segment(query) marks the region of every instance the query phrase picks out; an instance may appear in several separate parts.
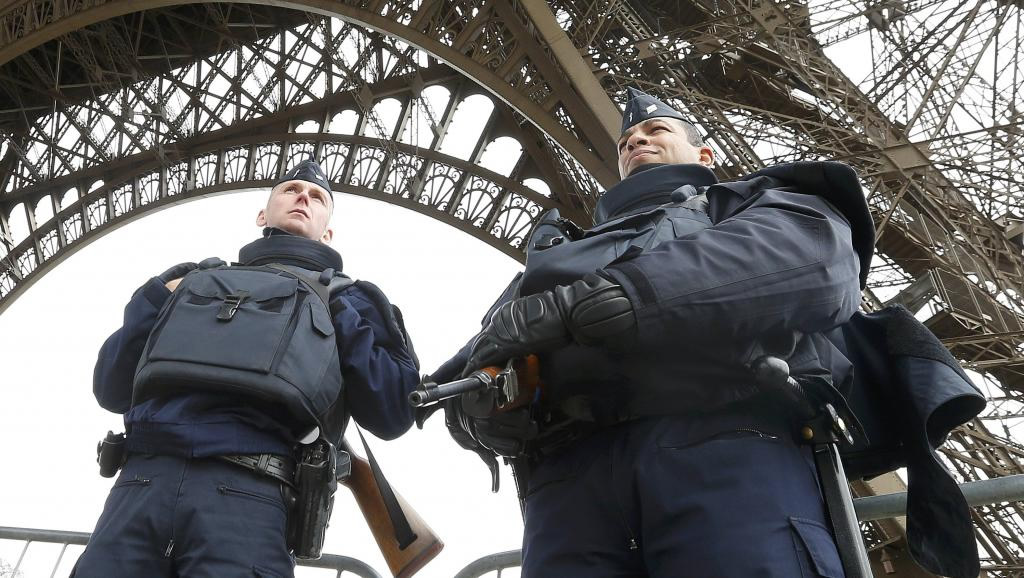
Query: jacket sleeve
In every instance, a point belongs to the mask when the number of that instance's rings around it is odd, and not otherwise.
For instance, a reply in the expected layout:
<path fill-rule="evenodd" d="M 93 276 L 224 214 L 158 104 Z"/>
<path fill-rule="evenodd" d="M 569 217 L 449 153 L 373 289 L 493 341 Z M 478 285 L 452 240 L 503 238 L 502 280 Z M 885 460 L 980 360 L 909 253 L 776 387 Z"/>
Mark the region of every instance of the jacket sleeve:
<path fill-rule="evenodd" d="M 860 301 L 859 276 L 860 265 L 852 245 L 850 225 L 831 204 L 822 197 L 770 188 L 743 202 L 741 208 L 701 231 L 662 243 L 650 251 L 628 253 L 605 270 L 622 285 L 635 306 L 638 324 L 636 347 L 664 346 L 665 340 L 699 339 L 704 343 L 720 343 L 734 349 L 737 343 L 751 343 L 760 337 L 783 331 L 813 332 L 826 330 L 846 321 L 858 308 Z"/>
<path fill-rule="evenodd" d="M 403 336 L 396 336 L 390 325 L 393 321 L 358 287 L 354 286 L 337 297 L 341 304 L 334 303 L 335 316 L 334 320 L 342 372 L 345 380 L 346 398 L 353 418 L 376 436 L 385 439 L 394 439 L 407 431 L 413 422 L 413 410 L 406 397 L 419 383 L 418 368 Z"/>
<path fill-rule="evenodd" d="M 100 406 L 115 413 L 125 413 L 130 408 L 134 375 L 150 333 L 154 326 L 159 312 L 171 293 L 160 280 L 154 277 L 136 291 L 125 308 L 122 327 L 113 333 L 102 345 L 94 371 L 93 382 L 93 392 Z"/>

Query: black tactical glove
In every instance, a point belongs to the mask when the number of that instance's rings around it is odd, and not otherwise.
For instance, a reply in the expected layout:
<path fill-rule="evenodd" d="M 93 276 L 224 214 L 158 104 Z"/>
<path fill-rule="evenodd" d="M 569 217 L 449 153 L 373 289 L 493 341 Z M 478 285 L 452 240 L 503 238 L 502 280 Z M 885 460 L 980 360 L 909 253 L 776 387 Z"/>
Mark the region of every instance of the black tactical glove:
<path fill-rule="evenodd" d="M 157 278 L 161 283 L 165 284 L 173 280 L 183 278 L 186 274 L 200 267 L 196 263 L 190 262 L 184 262 L 170 268 L 158 276 Z"/>
<path fill-rule="evenodd" d="M 452 437 L 463 448 L 480 453 L 480 447 L 484 448 L 490 453 L 508 457 L 515 457 L 524 454 L 527 442 L 537 437 L 539 429 L 537 424 L 531 417 L 528 410 L 524 408 L 501 413 L 485 418 L 474 417 L 465 412 L 461 405 L 459 398 L 453 398 L 445 404 L 446 424 Z"/>
<path fill-rule="evenodd" d="M 461 403 L 457 397 L 444 400 L 445 422 L 451 436 L 457 443 L 461 447 L 477 454 L 489 469 L 492 481 L 492 492 L 498 492 L 500 483 L 498 464 L 494 452 L 485 447 L 481 443 L 474 439 L 468 428 L 472 429 L 472 425 L 461 410 Z"/>
<path fill-rule="evenodd" d="M 461 410 L 461 402 L 458 397 L 443 400 L 443 404 L 445 419 L 445 423 L 451 436 L 457 443 L 460 447 L 480 454 L 481 449 L 486 450 L 472 435 L 473 428 L 468 416 Z M 493 453 L 489 451 L 485 452 L 493 457 Z"/>
<path fill-rule="evenodd" d="M 515 299 L 504 304 L 493 313 L 488 323 L 474 341 L 463 375 L 467 375 L 476 369 L 505 362 L 532 353 L 541 353 L 566 345 L 572 340 L 584 345 L 595 345 L 634 329 L 636 321 L 632 304 L 620 285 L 596 274 L 590 274 L 568 286 L 558 286 L 553 290 Z"/>

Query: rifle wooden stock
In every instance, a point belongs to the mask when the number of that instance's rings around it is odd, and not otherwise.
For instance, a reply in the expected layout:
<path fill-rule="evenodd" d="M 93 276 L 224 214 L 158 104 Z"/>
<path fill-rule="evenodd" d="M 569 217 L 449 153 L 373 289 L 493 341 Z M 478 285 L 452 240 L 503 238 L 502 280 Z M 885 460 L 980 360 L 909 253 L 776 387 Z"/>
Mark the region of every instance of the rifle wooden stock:
<path fill-rule="evenodd" d="M 354 453 L 348 443 L 343 441 L 342 448 L 350 454 L 352 466 L 351 475 L 343 484 L 350 489 L 393 575 L 397 578 L 411 577 L 439 554 L 444 544 L 423 520 L 392 487 L 395 496 L 411 527 L 416 539 L 404 549 L 400 549 L 395 530 L 368 461 Z"/>

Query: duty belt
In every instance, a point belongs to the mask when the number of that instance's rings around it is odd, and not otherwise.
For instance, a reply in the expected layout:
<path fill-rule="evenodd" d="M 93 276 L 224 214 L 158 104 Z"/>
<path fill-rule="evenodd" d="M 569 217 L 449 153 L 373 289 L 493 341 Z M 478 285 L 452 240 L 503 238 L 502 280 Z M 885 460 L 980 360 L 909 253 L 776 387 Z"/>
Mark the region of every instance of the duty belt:
<path fill-rule="evenodd" d="M 217 456 L 221 460 L 229 462 L 263 475 L 271 477 L 294 487 L 295 463 L 291 459 L 270 454 L 258 454 L 256 455 L 227 455 Z"/>

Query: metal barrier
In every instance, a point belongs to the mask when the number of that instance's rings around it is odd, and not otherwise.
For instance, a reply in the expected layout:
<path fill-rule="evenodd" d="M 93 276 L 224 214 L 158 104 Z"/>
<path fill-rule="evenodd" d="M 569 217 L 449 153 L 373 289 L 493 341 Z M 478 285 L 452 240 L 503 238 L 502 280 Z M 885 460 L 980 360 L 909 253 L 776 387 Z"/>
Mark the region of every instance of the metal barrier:
<path fill-rule="evenodd" d="M 968 504 L 974 506 L 1016 501 L 1024 501 L 1024 474 L 1019 474 L 985 480 L 962 483 L 960 487 Z M 905 492 L 894 493 L 853 499 L 854 509 L 858 520 L 863 521 L 891 518 L 905 515 L 907 497 Z M 480 578 L 490 572 L 498 572 L 497 577 L 500 578 L 502 570 L 519 566 L 521 562 L 521 552 L 517 550 L 482 557 L 467 566 L 457 574 L 455 578 Z"/>
<path fill-rule="evenodd" d="M 69 545 L 86 545 L 90 537 L 90 533 L 38 529 L 7 527 L 0 527 L 0 540 L 24 541 L 24 545 L 17 561 L 12 569 L 12 575 L 17 575 L 30 545 L 34 542 L 59 544 L 63 545 L 49 577 L 54 578 Z M 367 564 L 359 560 L 345 556 L 330 554 L 325 554 L 318 560 L 298 560 L 298 566 L 336 570 L 336 578 L 340 578 L 343 572 L 347 572 L 360 578 L 382 578 L 380 574 Z"/>
<path fill-rule="evenodd" d="M 960 488 L 969 506 L 975 506 L 1024 500 L 1024 473 L 997 478 L 961 483 Z M 907 496 L 905 492 L 901 492 L 853 499 L 854 505 L 858 520 L 866 521 L 904 516 L 906 512 Z"/>
<path fill-rule="evenodd" d="M 17 575 L 29 546 L 34 542 L 63 544 L 50 576 L 54 577 L 69 545 L 87 545 L 90 533 L 22 528 L 0 527 L 0 539 L 26 542 L 12 571 Z M 986 480 L 965 483 L 960 486 L 968 503 L 973 506 L 1024 500 L 1024 474 L 1020 474 Z M 906 503 L 906 492 L 853 499 L 854 507 L 858 520 L 865 521 L 905 515 Z M 470 563 L 456 574 L 454 578 L 481 578 L 488 573 L 497 572 L 497 578 L 501 578 L 502 571 L 521 566 L 521 551 L 515 550 L 484 556 Z M 336 570 L 336 577 L 340 578 L 343 572 L 348 572 L 361 578 L 381 578 L 380 574 L 367 564 L 357 559 L 325 553 L 319 560 L 304 560 L 298 562 L 298 566 Z"/>
<path fill-rule="evenodd" d="M 497 578 L 501 578 L 502 571 L 511 568 L 515 568 L 521 566 L 521 550 L 510 551 L 493 554 L 482 557 L 472 562 L 455 575 L 455 578 L 480 578 L 490 572 L 497 572 Z"/>

